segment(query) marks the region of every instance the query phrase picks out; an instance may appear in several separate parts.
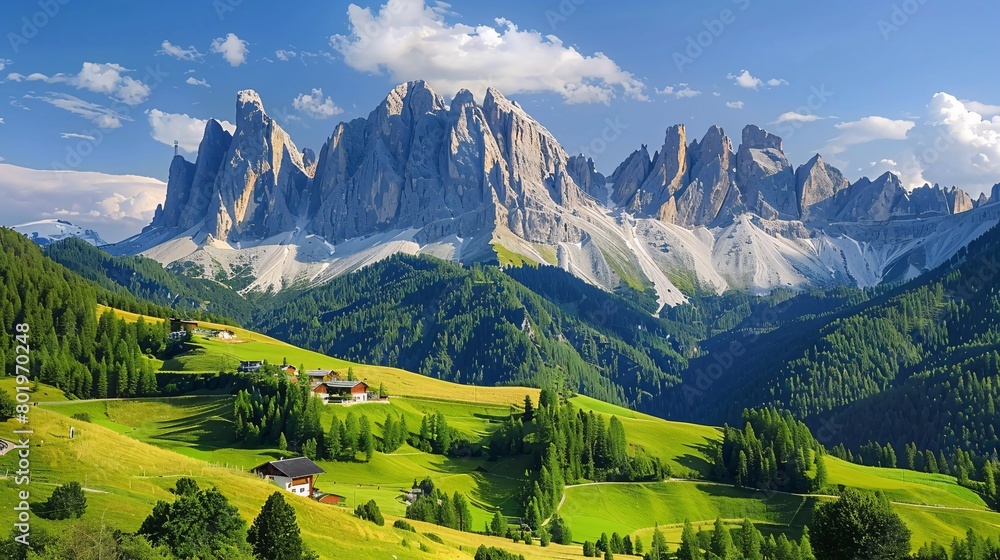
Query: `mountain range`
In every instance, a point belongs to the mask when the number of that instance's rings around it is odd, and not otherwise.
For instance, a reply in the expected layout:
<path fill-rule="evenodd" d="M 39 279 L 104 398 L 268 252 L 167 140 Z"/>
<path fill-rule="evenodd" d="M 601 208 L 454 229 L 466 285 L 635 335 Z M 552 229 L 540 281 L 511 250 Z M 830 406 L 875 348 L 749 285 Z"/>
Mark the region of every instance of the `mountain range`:
<path fill-rule="evenodd" d="M 40 245 L 45 246 L 69 238 L 79 238 L 94 246 L 102 246 L 107 244 L 96 231 L 78 226 L 67 221 L 59 219 L 44 219 L 12 226 L 11 228 L 28 237 Z"/>
<path fill-rule="evenodd" d="M 638 148 L 608 176 L 599 172 L 590 158 L 569 155 L 547 129 L 492 87 L 480 104 L 469 91 L 460 91 L 449 104 L 421 80 L 398 85 L 367 117 L 338 124 L 319 152 L 299 150 L 252 90 L 238 92 L 234 135 L 210 119 L 194 163 L 176 155 L 171 163 L 166 200 L 144 232 L 109 248 L 114 254 L 139 254 L 253 291 L 317 285 L 397 253 L 426 254 L 462 262 L 549 263 L 603 289 L 644 292 L 662 307 L 683 303 L 693 293 L 721 293 L 732 288 L 761 294 L 779 287 L 871 286 L 915 277 L 943 263 L 1000 220 L 1000 186 L 974 200 L 962 189 L 928 185 L 909 191 L 893 173 L 851 182 L 818 155 L 795 169 L 784 154 L 781 138 L 751 124 L 744 128 L 738 149 L 720 127 L 711 127 L 701 140 L 690 140 L 683 124 L 667 128 L 662 147 L 650 155 L 646 145 Z"/>

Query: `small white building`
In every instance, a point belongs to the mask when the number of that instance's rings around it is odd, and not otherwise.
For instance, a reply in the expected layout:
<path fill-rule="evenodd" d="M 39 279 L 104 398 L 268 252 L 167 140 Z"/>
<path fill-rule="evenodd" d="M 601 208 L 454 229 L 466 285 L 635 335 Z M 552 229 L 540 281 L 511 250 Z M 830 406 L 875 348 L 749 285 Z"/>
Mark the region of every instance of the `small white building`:
<path fill-rule="evenodd" d="M 271 482 L 289 492 L 310 497 L 315 493 L 315 478 L 320 474 L 324 474 L 324 470 L 307 457 L 299 457 L 269 462 L 256 467 L 251 471 L 263 479 Z"/>

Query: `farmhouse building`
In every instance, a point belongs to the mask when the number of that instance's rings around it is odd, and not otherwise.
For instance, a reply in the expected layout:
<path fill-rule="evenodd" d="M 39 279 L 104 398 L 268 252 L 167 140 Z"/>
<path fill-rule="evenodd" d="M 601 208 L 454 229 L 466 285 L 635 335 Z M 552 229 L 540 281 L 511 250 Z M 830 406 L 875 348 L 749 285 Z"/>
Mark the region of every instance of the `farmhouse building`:
<path fill-rule="evenodd" d="M 238 372 L 247 373 L 251 373 L 259 371 L 263 366 L 263 361 L 241 361 L 239 366 L 237 369 Z"/>
<path fill-rule="evenodd" d="M 315 478 L 320 474 L 324 474 L 324 470 L 307 457 L 294 458 L 268 462 L 256 467 L 251 471 L 263 479 L 267 480 L 292 493 L 311 497 L 315 490 Z"/>
<path fill-rule="evenodd" d="M 341 381 L 335 380 L 320 383 L 313 388 L 313 395 L 323 399 L 325 403 L 338 403 L 367 402 L 371 396 L 368 385 L 362 381 Z"/>
<path fill-rule="evenodd" d="M 316 369 L 312 370 L 307 370 L 307 375 L 310 381 L 313 385 L 324 382 L 336 380 L 337 376 L 333 371 L 322 369 Z"/>
<path fill-rule="evenodd" d="M 169 319 L 171 332 L 181 332 L 179 331 L 193 332 L 198 326 L 198 321 L 185 320 L 173 317 Z"/>

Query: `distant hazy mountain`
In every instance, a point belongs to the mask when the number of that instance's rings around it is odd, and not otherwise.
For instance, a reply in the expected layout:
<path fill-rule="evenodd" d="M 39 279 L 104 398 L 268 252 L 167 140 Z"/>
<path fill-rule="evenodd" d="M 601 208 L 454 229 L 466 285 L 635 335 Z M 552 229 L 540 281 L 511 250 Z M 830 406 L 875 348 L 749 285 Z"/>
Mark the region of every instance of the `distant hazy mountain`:
<path fill-rule="evenodd" d="M 13 229 L 23 234 L 40 245 L 44 246 L 68 238 L 79 238 L 95 246 L 102 246 L 107 244 L 96 231 L 77 226 L 67 221 L 55 219 L 46 219 L 12 226 Z"/>
<path fill-rule="evenodd" d="M 468 91 L 459 92 L 449 105 L 422 81 L 398 85 L 367 117 L 339 124 L 318 154 L 300 149 L 265 111 L 260 97 L 252 90 L 238 93 L 235 134 L 230 135 L 215 121 L 209 121 L 195 163 L 176 156 L 171 164 L 166 200 L 144 232 L 111 248 L 116 254 L 143 254 L 164 263 L 188 263 L 203 274 L 255 290 L 319 284 L 397 253 L 426 254 L 467 262 L 503 260 L 549 262 L 601 288 L 654 291 L 661 306 L 682 303 L 693 290 L 716 292 L 735 289 L 763 292 L 779 287 L 850 285 L 865 286 L 914 277 L 940 264 L 1000 220 L 998 197 L 973 199 L 960 189 L 926 185 L 909 193 L 894 174 L 852 183 L 818 155 L 795 169 L 784 155 L 781 138 L 750 124 L 744 129 L 738 149 L 720 127 L 711 127 L 701 140 L 689 140 L 684 125 L 668 127 L 662 147 L 651 156 L 644 145 L 607 176 L 584 156 L 570 156 L 546 129 L 498 91 L 490 88 L 480 104 Z"/>

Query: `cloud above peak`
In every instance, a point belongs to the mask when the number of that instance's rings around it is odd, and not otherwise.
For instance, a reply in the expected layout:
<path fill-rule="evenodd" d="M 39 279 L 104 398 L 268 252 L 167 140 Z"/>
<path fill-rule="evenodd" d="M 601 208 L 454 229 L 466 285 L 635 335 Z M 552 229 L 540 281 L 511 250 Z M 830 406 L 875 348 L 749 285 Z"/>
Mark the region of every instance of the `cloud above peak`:
<path fill-rule="evenodd" d="M 165 54 L 181 60 L 190 61 L 194 61 L 200 59 L 203 55 L 193 46 L 186 48 L 181 47 L 178 45 L 174 45 L 168 40 L 164 40 L 161 45 L 161 50 L 156 53 L 159 54 Z"/>
<path fill-rule="evenodd" d="M 756 90 L 763 86 L 772 87 L 776 87 L 789 84 L 786 80 L 779 78 L 773 78 L 765 80 L 752 76 L 749 71 L 744 69 L 740 74 L 728 74 L 727 79 L 733 80 L 734 84 L 743 88 Z"/>
<path fill-rule="evenodd" d="M 840 133 L 828 142 L 826 151 L 831 154 L 841 154 L 851 146 L 879 140 L 905 140 L 909 131 L 917 125 L 914 121 L 904 120 L 895 120 L 880 116 L 870 116 L 854 121 L 837 123 L 834 126 Z"/>
<path fill-rule="evenodd" d="M 310 93 L 306 93 L 300 94 L 294 98 L 293 105 L 295 109 L 312 118 L 317 119 L 324 119 L 343 113 L 342 109 L 334 104 L 333 100 L 328 96 L 324 99 L 322 89 L 318 88 L 313 88 Z"/>
<path fill-rule="evenodd" d="M 200 119 L 184 114 L 177 114 L 164 112 L 157 109 L 147 111 L 148 122 L 151 130 L 150 134 L 154 140 L 171 147 L 176 140 L 180 148 L 189 153 L 196 153 L 203 136 L 207 122 L 207 119 Z M 223 129 L 231 133 L 235 133 L 235 125 L 225 121 L 219 121 Z"/>
<path fill-rule="evenodd" d="M 214 39 L 210 47 L 210 52 L 219 54 L 233 67 L 237 67 L 245 63 L 247 55 L 249 52 L 246 41 L 241 40 L 238 36 L 233 33 L 228 33 L 225 37 L 221 37 Z"/>
<path fill-rule="evenodd" d="M 331 46 L 343 56 L 345 63 L 356 70 L 378 74 L 387 73 L 395 82 L 425 79 L 444 94 L 451 95 L 464 88 L 481 95 L 490 85 L 508 94 L 550 92 L 560 94 L 567 103 L 607 103 L 619 94 L 645 100 L 643 83 L 600 52 L 588 56 L 563 43 L 558 37 L 520 29 L 511 21 L 499 17 L 493 25 L 470 25 L 446 22 L 447 6 L 439 3 L 433 8 L 421 0 L 389 0 L 376 12 L 352 4 L 348 9 L 351 34 L 331 36 Z"/>

